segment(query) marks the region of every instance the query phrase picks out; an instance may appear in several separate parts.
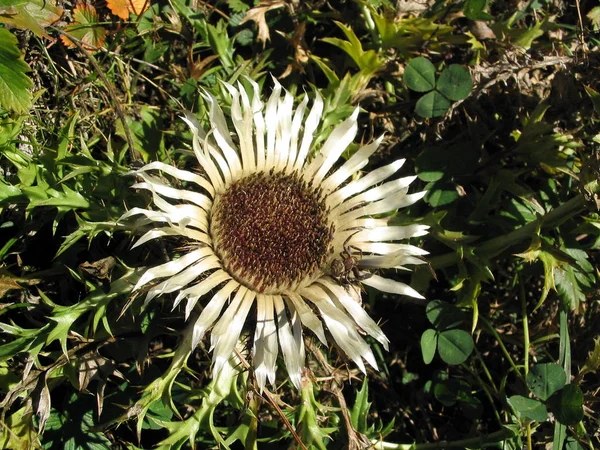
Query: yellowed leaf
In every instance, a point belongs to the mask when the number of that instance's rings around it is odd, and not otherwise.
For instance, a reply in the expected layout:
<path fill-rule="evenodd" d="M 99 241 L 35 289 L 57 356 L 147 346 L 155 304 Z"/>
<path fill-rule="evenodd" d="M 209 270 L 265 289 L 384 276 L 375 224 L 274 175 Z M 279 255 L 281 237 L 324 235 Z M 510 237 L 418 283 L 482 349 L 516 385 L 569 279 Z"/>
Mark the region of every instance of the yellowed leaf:
<path fill-rule="evenodd" d="M 74 48 L 78 46 L 70 38 L 77 39 L 81 46 L 87 50 L 95 51 L 105 43 L 106 31 L 98 22 L 98 14 L 93 6 L 84 4 L 78 4 L 72 12 L 73 22 L 63 29 L 67 35 L 61 35 L 61 41 L 68 47 Z"/>
<path fill-rule="evenodd" d="M 119 17 L 124 20 L 128 19 L 131 13 L 139 15 L 146 11 L 150 5 L 150 0 L 106 0 L 107 6 L 113 14 Z"/>

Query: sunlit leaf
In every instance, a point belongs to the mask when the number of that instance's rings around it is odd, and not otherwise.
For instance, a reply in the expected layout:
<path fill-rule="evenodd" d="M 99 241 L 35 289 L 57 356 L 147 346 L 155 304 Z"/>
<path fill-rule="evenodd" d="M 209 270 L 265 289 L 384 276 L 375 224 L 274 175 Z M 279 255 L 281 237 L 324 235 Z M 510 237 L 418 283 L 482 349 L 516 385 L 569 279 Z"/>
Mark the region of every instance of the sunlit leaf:
<path fill-rule="evenodd" d="M 64 31 L 70 35 L 61 35 L 62 42 L 67 46 L 72 48 L 76 47 L 75 43 L 71 40 L 69 36 L 77 39 L 86 50 L 93 50 L 102 46 L 105 40 L 106 31 L 102 26 L 98 24 L 98 16 L 97 12 L 93 6 L 84 4 L 79 4 L 73 11 L 73 23 L 67 26 Z"/>
<path fill-rule="evenodd" d="M 4 28 L 0 28 L 0 106 L 7 109 L 16 111 L 18 113 L 25 113 L 31 107 L 32 99 L 32 95 L 29 89 L 33 88 L 33 83 L 26 74 L 30 69 L 28 65 L 24 62 L 23 57 L 17 45 L 17 39 L 13 34 Z"/>
<path fill-rule="evenodd" d="M 130 14 L 140 15 L 147 10 L 150 4 L 150 0 L 107 0 L 106 2 L 107 6 L 112 13 L 117 16 L 124 20 L 128 19 Z"/>
<path fill-rule="evenodd" d="M 532 392 L 539 398 L 542 400 L 547 400 L 553 394 L 564 386 L 567 380 L 564 369 L 559 365 L 555 363 L 545 363 L 543 364 L 538 364 L 532 367 L 527 376 L 527 385 Z"/>
<path fill-rule="evenodd" d="M 30 30 L 40 37 L 49 37 L 45 32 L 44 27 L 48 26 L 59 20 L 63 13 L 62 8 L 57 7 L 54 0 L 0 0 L 0 21 L 20 28 Z"/>
<path fill-rule="evenodd" d="M 435 66 L 427 59 L 423 57 L 419 57 L 411 60 L 410 62 L 406 67 L 404 74 L 404 80 L 409 89 L 419 92 L 428 92 L 435 88 Z"/>
<path fill-rule="evenodd" d="M 508 402 L 520 416 L 530 420 L 541 422 L 545 421 L 547 419 L 548 413 L 544 404 L 538 400 L 532 399 L 518 395 L 515 395 L 508 398 Z"/>
<path fill-rule="evenodd" d="M 428 329 L 421 335 L 421 348 L 422 352 L 423 360 L 425 364 L 430 364 L 435 356 L 435 352 L 437 348 L 437 334 L 436 330 L 432 329 Z"/>
<path fill-rule="evenodd" d="M 470 355 L 473 350 L 474 345 L 471 335 L 466 331 L 458 329 L 442 331 L 438 336 L 438 352 L 443 361 L 451 365 L 455 365 L 463 363 Z"/>
<path fill-rule="evenodd" d="M 444 95 L 437 91 L 433 91 L 426 94 L 418 100 L 415 106 L 415 112 L 419 115 L 426 118 L 431 118 L 444 115 L 450 107 L 451 103 Z"/>
<path fill-rule="evenodd" d="M 465 98 L 470 94 L 473 85 L 470 73 L 468 69 L 458 64 L 452 64 L 441 73 L 437 85 L 437 90 L 449 99 L 455 101 L 461 100 Z"/>

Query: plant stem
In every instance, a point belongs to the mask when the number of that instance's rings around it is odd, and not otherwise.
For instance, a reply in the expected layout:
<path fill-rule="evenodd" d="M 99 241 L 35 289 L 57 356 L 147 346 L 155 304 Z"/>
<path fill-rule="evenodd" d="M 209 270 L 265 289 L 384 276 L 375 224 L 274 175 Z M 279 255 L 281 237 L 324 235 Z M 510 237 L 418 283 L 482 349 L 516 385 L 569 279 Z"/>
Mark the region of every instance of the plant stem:
<path fill-rule="evenodd" d="M 506 429 L 502 429 L 495 432 L 485 435 L 453 441 L 441 441 L 434 443 L 414 444 L 399 444 L 382 441 L 374 441 L 372 448 L 376 450 L 428 450 L 460 448 L 483 448 L 500 442 L 506 439 L 514 436 L 513 431 Z"/>
<path fill-rule="evenodd" d="M 475 255 L 482 258 L 493 258 L 512 246 L 528 239 L 533 235 L 538 227 L 544 230 L 555 228 L 571 218 L 579 214 L 586 209 L 586 201 L 583 194 L 578 194 L 577 196 L 559 206 L 537 220 L 529 223 L 507 234 L 490 239 L 478 245 L 474 250 Z M 454 251 L 437 257 L 430 258 L 429 261 L 433 269 L 440 269 L 454 265 L 459 257 L 457 252 Z"/>
<path fill-rule="evenodd" d="M 519 274 L 518 278 L 519 286 L 519 294 L 521 305 L 521 310 L 523 326 L 524 352 L 523 372 L 524 374 L 524 378 L 527 379 L 529 368 L 529 356 L 530 342 L 528 322 L 526 293 L 523 280 L 521 275 Z M 528 421 L 526 425 L 526 430 L 527 446 L 528 450 L 533 450 L 532 441 L 531 425 Z"/>

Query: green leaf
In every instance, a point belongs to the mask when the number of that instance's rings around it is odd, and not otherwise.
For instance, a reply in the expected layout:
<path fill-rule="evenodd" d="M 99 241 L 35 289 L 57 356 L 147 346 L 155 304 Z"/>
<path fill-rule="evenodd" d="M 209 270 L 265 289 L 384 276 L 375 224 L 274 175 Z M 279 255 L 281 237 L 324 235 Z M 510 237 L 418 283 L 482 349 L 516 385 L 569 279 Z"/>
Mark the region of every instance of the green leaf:
<path fill-rule="evenodd" d="M 435 398 L 441 403 L 446 406 L 452 406 L 466 398 L 470 397 L 470 386 L 465 381 L 453 378 L 435 384 L 433 391 Z"/>
<path fill-rule="evenodd" d="M 469 141 L 447 147 L 439 146 L 425 148 L 423 152 L 416 158 L 415 162 L 417 169 L 417 174 L 420 179 L 427 182 L 433 181 L 437 181 L 443 178 L 448 180 L 455 176 L 472 175 L 478 167 L 480 154 L 475 145 Z"/>
<path fill-rule="evenodd" d="M 427 203 L 433 207 L 441 207 L 452 203 L 460 197 L 455 184 L 451 182 L 441 181 L 435 181 L 437 182 L 429 183 L 426 187 L 427 193 L 424 198 Z"/>
<path fill-rule="evenodd" d="M 555 363 L 545 363 L 543 364 L 538 364 L 532 367 L 527 376 L 527 385 L 531 391 L 533 393 L 542 400 L 547 400 L 556 392 L 564 386 L 567 380 L 564 369 L 559 365 Z"/>
<path fill-rule="evenodd" d="M 433 90 L 435 87 L 435 66 L 427 59 L 423 57 L 418 57 L 413 59 L 412 59 L 405 69 L 404 76 L 404 80 L 409 89 L 419 92 L 427 92 Z"/>
<path fill-rule="evenodd" d="M 527 398 L 519 395 L 515 395 L 508 398 L 508 403 L 517 413 L 521 417 L 539 422 L 544 422 L 547 418 L 548 413 L 545 405 L 538 400 Z"/>
<path fill-rule="evenodd" d="M 17 46 L 17 38 L 4 28 L 0 28 L 0 106 L 18 113 L 25 113 L 30 109 L 32 102 L 32 95 L 29 89 L 33 88 L 33 83 L 26 74 L 30 70 L 29 66 L 25 63 L 22 55 Z"/>
<path fill-rule="evenodd" d="M 466 0 L 466 1 L 463 7 L 463 11 L 466 17 L 471 20 L 477 21 L 492 20 L 494 17 L 484 11 L 487 6 L 487 0 Z"/>
<path fill-rule="evenodd" d="M 465 319 L 465 314 L 457 307 L 449 303 L 438 300 L 433 300 L 428 303 L 426 309 L 426 314 L 428 319 L 437 331 L 442 331 L 458 327 Z"/>
<path fill-rule="evenodd" d="M 54 0 L 0 0 L 0 21 L 24 29 L 30 30 L 39 37 L 49 37 L 43 28 L 60 19 L 63 13 L 62 8 L 56 7 Z"/>
<path fill-rule="evenodd" d="M 583 394 L 579 386 L 572 384 L 568 384 L 553 395 L 548 401 L 548 405 L 558 421 L 563 424 L 569 426 L 574 425 L 581 421 L 584 415 L 583 406 Z"/>
<path fill-rule="evenodd" d="M 442 331 L 438 336 L 438 352 L 443 361 L 451 365 L 457 365 L 463 363 L 469 356 L 473 350 L 474 345 L 471 335 L 466 331 L 458 329 Z"/>
<path fill-rule="evenodd" d="M 471 76 L 469 70 L 463 66 L 454 64 L 451 65 L 442 72 L 437 83 L 437 90 L 449 99 L 455 101 L 461 100 L 467 97 L 471 92 L 473 85 Z"/>
<path fill-rule="evenodd" d="M 433 329 L 428 329 L 421 335 L 421 347 L 423 358 L 425 364 L 430 364 L 435 356 L 435 352 L 437 347 L 437 331 Z"/>
<path fill-rule="evenodd" d="M 368 387 L 367 378 L 365 378 L 360 390 L 357 393 L 355 401 L 351 411 L 350 412 L 350 417 L 353 428 L 360 433 L 365 433 L 368 429 L 367 419 L 371 405 L 368 401 Z"/>
<path fill-rule="evenodd" d="M 443 116 L 450 107 L 451 103 L 444 95 L 437 91 L 433 91 L 426 94 L 418 100 L 415 106 L 415 112 L 422 117 L 429 118 Z"/>
<path fill-rule="evenodd" d="M 378 53 L 373 50 L 364 50 L 360 40 L 351 28 L 341 23 L 336 21 L 336 24 L 344 33 L 349 41 L 345 41 L 337 38 L 323 38 L 322 40 L 341 49 L 349 55 L 361 71 L 363 71 L 366 75 L 370 75 L 374 73 L 382 67 L 383 63 L 378 55 Z"/>
<path fill-rule="evenodd" d="M 570 437 L 566 440 L 565 446 L 565 450 L 585 450 L 577 441 Z"/>

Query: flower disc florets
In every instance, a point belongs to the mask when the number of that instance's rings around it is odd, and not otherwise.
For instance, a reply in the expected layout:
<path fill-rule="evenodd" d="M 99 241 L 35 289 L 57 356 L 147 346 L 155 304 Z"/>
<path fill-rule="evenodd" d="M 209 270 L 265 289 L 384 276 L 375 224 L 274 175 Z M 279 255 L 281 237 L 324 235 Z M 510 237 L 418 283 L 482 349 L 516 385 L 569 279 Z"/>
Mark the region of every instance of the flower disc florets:
<path fill-rule="evenodd" d="M 296 173 L 289 174 L 260 172 L 241 179 L 228 186 L 226 191 L 216 196 L 210 220 L 210 230 L 216 254 L 221 258 L 224 268 L 236 279 L 247 287 L 261 293 L 280 294 L 295 288 L 303 281 L 308 280 L 318 272 L 332 251 L 334 228 L 328 219 L 328 213 L 323 196 L 298 177 Z"/>
<path fill-rule="evenodd" d="M 423 249 L 397 241 L 427 234 L 427 225 L 394 226 L 387 223 L 395 211 L 419 200 L 425 193 L 408 194 L 409 186 L 416 176 L 389 179 L 399 170 L 405 160 L 399 159 L 360 176 L 359 172 L 368 162 L 383 138 L 358 148 L 346 161 L 338 161 L 356 136 L 358 110 L 335 128 L 318 148 L 313 146 L 323 110 L 323 101 L 317 92 L 310 108 L 308 95 L 294 109 L 294 98 L 276 82 L 269 100 L 263 103 L 258 85 L 249 79 L 251 90 L 222 83 L 231 95 L 231 116 L 228 120 L 213 96 L 205 93 L 210 129 L 206 132 L 191 113 L 184 117 L 193 134 L 192 146 L 197 165 L 193 173 L 158 161 L 149 164 L 134 172 L 142 180 L 133 186 L 151 192 L 154 209 L 132 208 L 120 220 L 140 215 L 134 226 L 149 228 L 135 246 L 157 238 L 180 237 L 188 251 L 164 264 L 147 269 L 133 290 L 145 290 L 147 303 L 159 296 L 175 293 L 174 307 L 184 300 L 186 318 L 196 309 L 199 313 L 193 327 L 192 345 L 197 345 L 209 329 L 216 377 L 232 355 L 251 310 L 256 312 L 256 320 L 247 321 L 254 327 L 252 362 L 259 389 L 268 381 L 274 384 L 279 348 L 292 382 L 300 389 L 305 358 L 303 327 L 327 344 L 327 333 L 358 367 L 365 372 L 364 360 L 376 369 L 376 359 L 362 336 L 367 333 L 387 348 L 387 337 L 360 305 L 361 284 L 386 292 L 422 298 L 413 288 L 401 282 L 380 276 L 374 269 L 405 269 L 406 264 L 422 264 Z"/>

